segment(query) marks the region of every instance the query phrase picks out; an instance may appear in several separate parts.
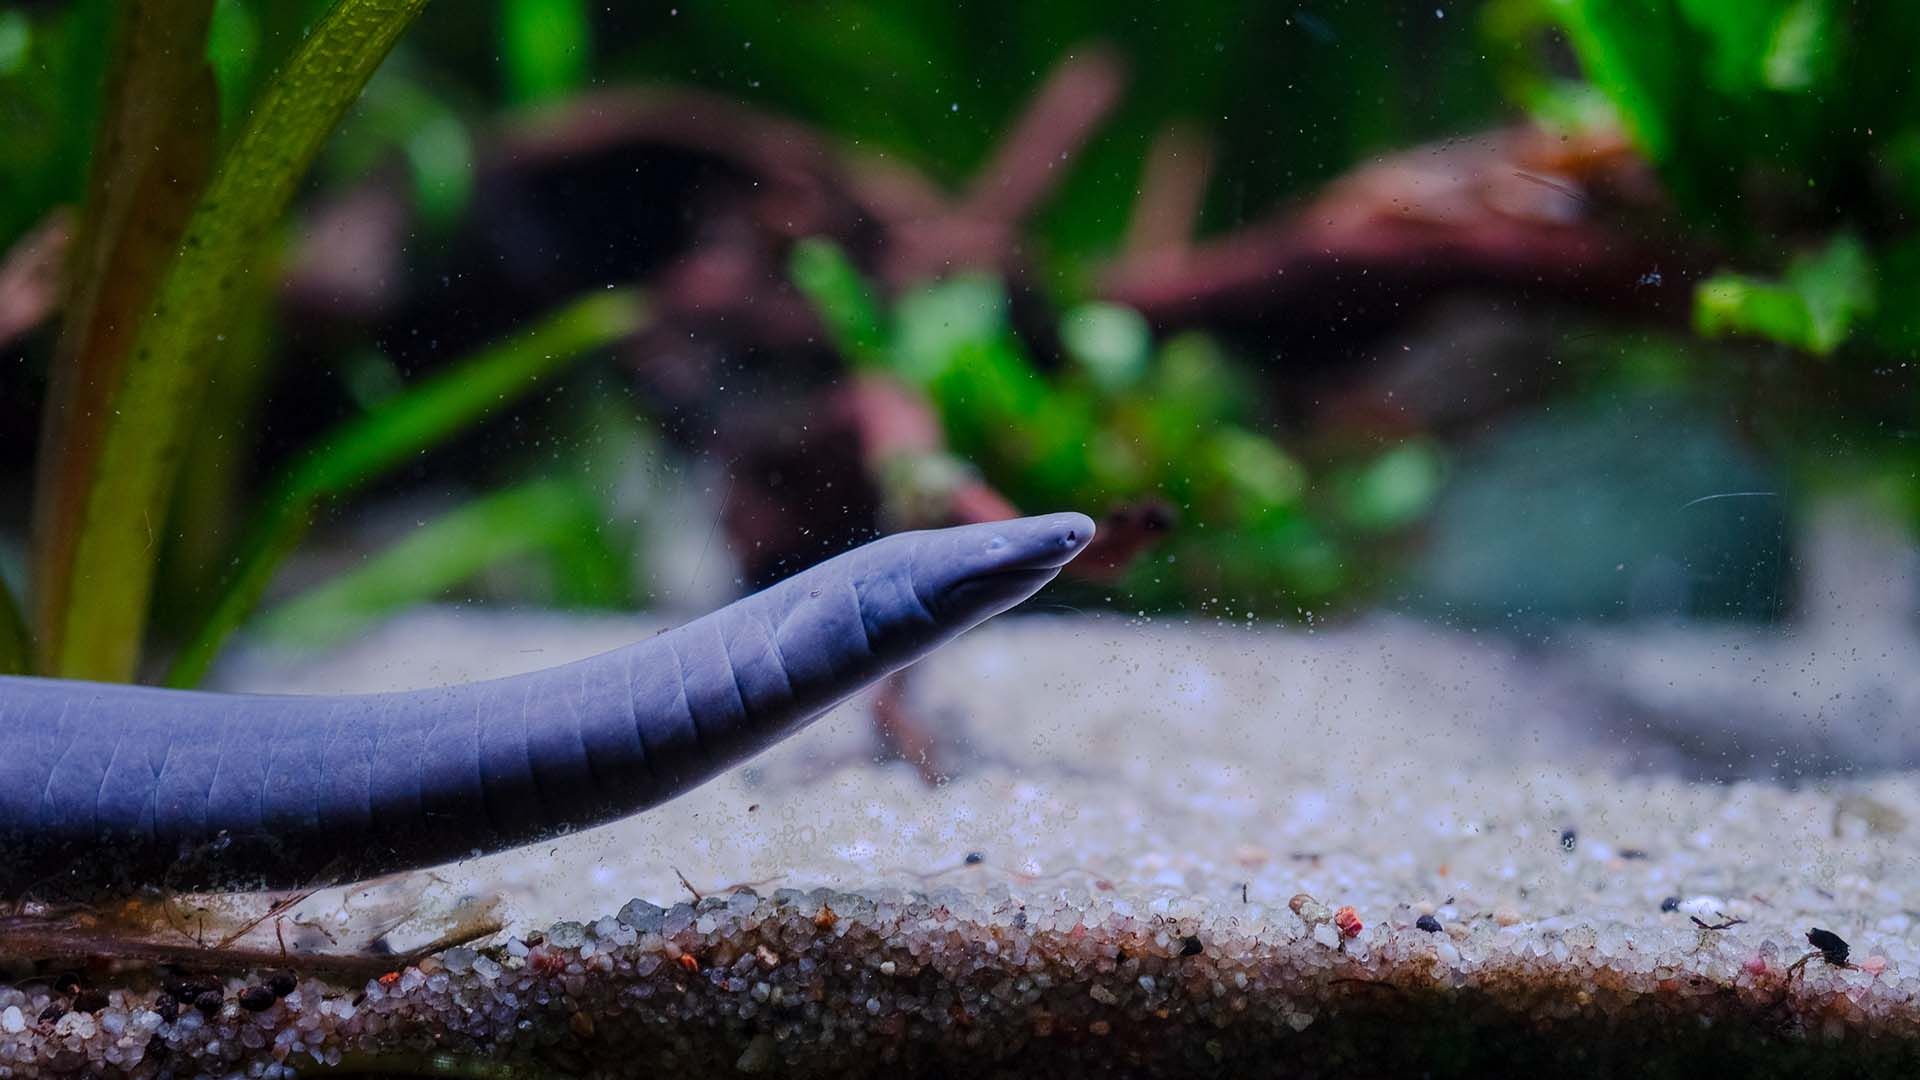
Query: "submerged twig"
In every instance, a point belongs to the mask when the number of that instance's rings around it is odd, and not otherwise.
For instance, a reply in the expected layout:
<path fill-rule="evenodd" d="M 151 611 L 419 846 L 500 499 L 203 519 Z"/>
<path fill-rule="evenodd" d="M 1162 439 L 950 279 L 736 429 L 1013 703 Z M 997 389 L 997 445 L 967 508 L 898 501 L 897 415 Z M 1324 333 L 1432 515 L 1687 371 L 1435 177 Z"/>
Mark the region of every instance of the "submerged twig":
<path fill-rule="evenodd" d="M 679 869 L 675 866 L 674 872 L 681 885 L 691 894 L 696 903 L 704 898 L 700 891 L 696 889 Z"/>
<path fill-rule="evenodd" d="M 0 958 L 31 961 L 108 959 L 164 964 L 188 970 L 238 972 L 264 966 L 358 977 L 378 975 L 403 968 L 440 952 L 491 936 L 504 928 L 496 919 L 457 930 L 424 946 L 402 953 L 301 953 L 253 947 L 182 945 L 104 932 L 99 929 L 29 917 L 0 919 Z"/>

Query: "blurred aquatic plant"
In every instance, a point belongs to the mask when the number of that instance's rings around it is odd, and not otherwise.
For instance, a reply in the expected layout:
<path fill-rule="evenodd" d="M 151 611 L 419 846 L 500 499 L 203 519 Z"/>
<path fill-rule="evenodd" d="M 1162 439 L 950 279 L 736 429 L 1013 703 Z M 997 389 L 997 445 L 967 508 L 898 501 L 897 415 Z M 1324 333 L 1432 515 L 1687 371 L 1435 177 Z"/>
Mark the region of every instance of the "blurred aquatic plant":
<path fill-rule="evenodd" d="M 276 223 L 328 134 L 425 0 L 339 0 L 261 93 L 233 144 L 215 159 L 216 87 L 204 50 L 212 9 L 208 0 L 150 0 L 121 6 L 90 186 L 70 264 L 73 283 L 49 401 L 36 504 L 35 639 L 39 670 L 64 676 L 124 680 L 135 674 L 153 586 L 155 534 L 162 527 L 230 298 L 266 256 Z"/>
<path fill-rule="evenodd" d="M 0 578 L 0 674 L 21 674 L 28 670 L 30 639 L 23 617 L 17 604 L 13 599 L 5 583 L 4 578 Z"/>
<path fill-rule="evenodd" d="M 0 248 L 11 244 L 83 184 L 109 55 L 100 43 L 108 39 L 114 10 L 108 0 L 78 0 L 71 4 L 43 11 L 15 5 L 0 11 L 0 102 L 5 102 L 6 152 L 0 154 Z"/>
<path fill-rule="evenodd" d="M 597 499 L 578 482 L 548 478 L 485 494 L 418 527 L 356 569 L 295 596 L 263 615 L 255 625 L 268 641 L 311 647 L 330 645 L 399 610 L 437 598 L 450 589 L 509 559 L 542 554 L 557 597 L 575 606 L 619 607 L 632 601 L 621 546 L 609 542 Z"/>
<path fill-rule="evenodd" d="M 1068 309 L 1059 326 L 1067 365 L 1043 372 L 1009 323 L 1007 298 L 997 278 L 966 274 L 910 291 L 885 312 L 838 249 L 818 239 L 801 243 L 793 256 L 793 277 L 819 310 L 835 343 L 858 367 L 886 372 L 925 393 L 936 408 L 953 450 L 980 469 L 990 483 L 1022 508 L 1105 507 L 1147 498 L 1164 499 L 1180 509 L 1181 525 L 1162 556 L 1144 561 L 1123 584 L 1129 601 L 1143 607 L 1222 607 L 1251 612 L 1294 612 L 1299 605 L 1328 599 L 1362 583 L 1355 552 L 1342 547 L 1342 536 L 1389 532 L 1419 520 L 1438 491 L 1440 467 L 1436 450 L 1414 443 L 1342 469 L 1325 506 L 1313 501 L 1308 471 L 1297 456 L 1258 427 L 1255 387 L 1205 335 L 1187 333 L 1157 344 L 1139 314 L 1121 306 L 1093 302 Z"/>
<path fill-rule="evenodd" d="M 1830 355 L 1846 341 L 1856 326 L 1874 311 L 1877 283 L 1866 247 L 1851 233 L 1840 233 L 1823 250 L 1793 257 L 1778 282 L 1731 272 L 1717 273 L 1700 284 L 1696 296 L 1694 325 L 1705 336 L 1739 333 L 1764 338 L 1821 356 Z"/>
<path fill-rule="evenodd" d="M 397 152 L 405 160 L 411 181 L 412 203 L 424 224 L 436 230 L 450 226 L 468 206 L 472 195 L 474 168 L 473 139 L 466 122 L 444 92 L 439 92 L 406 56 L 398 54 L 371 79 L 357 108 L 345 120 L 322 169 L 331 185 L 342 186 L 367 175 Z"/>
<path fill-rule="evenodd" d="M 578 90 L 585 84 L 591 65 L 592 27 L 587 4 L 580 0 L 502 0 L 500 10 L 500 44 L 510 98 L 516 102 L 527 103 L 552 100 Z"/>
<path fill-rule="evenodd" d="M 267 488 L 253 523 L 238 548 L 216 604 L 172 665 L 167 682 L 186 687 L 198 683 L 229 636 L 243 623 L 269 585 L 274 570 L 304 536 L 323 506 L 367 485 L 439 443 L 514 402 L 571 363 L 638 330 L 644 317 L 636 295 L 612 290 L 578 301 L 509 339 L 455 363 L 436 376 L 393 395 L 320 442 Z"/>
<path fill-rule="evenodd" d="M 1549 30 L 1560 35 L 1578 63 L 1578 79 L 1554 72 L 1545 63 L 1509 65 L 1508 89 L 1549 123 L 1618 123 L 1656 168 L 1688 226 L 1708 232 L 1737 267 L 1706 278 L 1696 289 L 1695 326 L 1708 335 L 1736 334 L 1760 338 L 1824 357 L 1861 338 L 1880 349 L 1912 337 L 1908 310 L 1920 292 L 1920 276 L 1882 271 L 1916 263 L 1915 239 L 1907 226 L 1920 200 L 1920 73 L 1910 61 L 1920 41 L 1920 6 L 1898 0 L 1503 0 L 1488 7 L 1483 23 L 1507 45 Z"/>
<path fill-rule="evenodd" d="M 1910 358 L 1920 345 L 1920 237 L 1911 225 L 1920 209 L 1920 70 L 1911 61 L 1920 40 L 1920 4 L 1886 0 L 1492 0 L 1481 21 L 1503 63 L 1506 92 L 1550 126 L 1606 125 L 1625 132 L 1663 180 L 1673 211 L 1643 224 L 1718 270 L 1691 278 L 1693 342 L 1654 343 L 1636 335 L 1613 338 L 1611 367 L 1651 375 L 1646 359 L 1667 351 L 1684 359 L 1654 381 L 1732 406 L 1745 438 L 1770 452 L 1790 480 L 1784 491 L 1835 491 L 1864 495 L 1920 529 L 1920 450 L 1915 449 L 1916 408 Z M 1726 339 L 1728 347 L 1703 347 L 1698 338 Z M 1795 363 L 1798 356 L 1839 362 Z"/>
<path fill-rule="evenodd" d="M 7 52 L 71 60 L 89 29 L 109 41 L 102 67 L 91 71 L 106 87 L 89 105 L 85 65 L 57 87 L 68 99 L 48 113 L 98 117 L 83 206 L 70 256 L 64 325 L 54 354 L 38 468 L 30 614 L 0 582 L 0 670 L 114 680 L 134 677 L 147 633 L 157 568 L 163 561 L 192 578 L 194 566 L 216 586 L 216 598 L 173 665 L 171 682 L 196 681 L 323 505 L 356 489 L 526 395 L 563 367 L 635 331 L 645 316 L 635 294 L 611 290 L 566 306 L 420 385 L 404 388 L 321 444 L 270 488 L 241 542 L 223 559 L 225 537 L 198 527 L 228 511 L 241 432 L 256 405 L 273 339 L 270 316 L 280 218 L 317 155 L 425 0 L 338 0 L 320 12 L 310 3 L 256 6 L 241 0 L 132 0 L 120 5 L 75 4 L 62 20 L 0 19 L 0 81 L 13 78 Z M 581 571 L 562 587 L 606 597 L 604 573 Z M 47 150 L 34 170 L 0 172 L 8 184 L 46 173 Z M 7 208 L 32 206 L 37 193 L 8 189 Z M 400 132 L 424 127 L 410 120 L 389 125 Z M 452 172 L 466 172 L 464 142 Z M 174 528 L 174 513 L 195 518 Z"/>
<path fill-rule="evenodd" d="M 1636 143 L 1656 165 L 1683 209 L 1736 235 L 1755 220 L 1755 198 L 1794 199 L 1815 215 L 1874 187 L 1886 148 L 1914 135 L 1920 124 L 1911 96 L 1920 86 L 1909 59 L 1920 34 L 1920 10 L 1899 0 L 1544 0 L 1546 10 L 1565 35 L 1588 82 L 1605 96 Z"/>

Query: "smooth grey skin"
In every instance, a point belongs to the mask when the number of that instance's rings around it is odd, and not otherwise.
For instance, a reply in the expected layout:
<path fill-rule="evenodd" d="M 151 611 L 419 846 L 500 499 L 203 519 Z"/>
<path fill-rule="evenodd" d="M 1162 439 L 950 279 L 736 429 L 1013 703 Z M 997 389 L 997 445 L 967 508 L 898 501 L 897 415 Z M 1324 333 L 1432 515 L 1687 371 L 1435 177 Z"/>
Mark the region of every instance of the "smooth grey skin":
<path fill-rule="evenodd" d="M 34 678 L 0 678 L 0 898 L 79 899 L 132 890 L 295 889 L 356 880 L 497 851 L 630 815 L 673 798 L 785 737 L 862 688 L 1034 594 L 1088 544 L 1095 526 L 1084 514 L 1061 514 L 886 536 L 671 631 L 592 658 L 511 678 L 417 691 L 355 696 L 231 695 Z"/>

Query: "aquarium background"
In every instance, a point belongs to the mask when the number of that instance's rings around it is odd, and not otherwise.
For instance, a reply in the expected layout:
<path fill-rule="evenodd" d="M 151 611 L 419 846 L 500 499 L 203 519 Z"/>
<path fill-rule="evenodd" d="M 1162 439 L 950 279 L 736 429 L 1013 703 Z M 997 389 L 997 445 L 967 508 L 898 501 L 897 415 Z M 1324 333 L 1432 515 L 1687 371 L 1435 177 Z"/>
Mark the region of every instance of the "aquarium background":
<path fill-rule="evenodd" d="M 236 628 L 318 643 L 432 599 L 614 609 L 673 604 L 690 576 L 668 567 L 676 512 L 725 518 L 712 568 L 743 563 L 751 585 L 878 531 L 966 516 L 952 490 L 964 474 L 1019 508 L 1143 512 L 1166 525 L 1074 603 L 1295 621 L 1378 607 L 1535 634 L 1561 622 L 1671 616 L 1770 622 L 1798 602 L 1793 530 L 1824 494 L 1864 498 L 1902 524 L 1913 518 L 1908 247 L 1916 135 L 1904 10 L 1818 2 L 1593 4 L 1554 0 L 1438 5 L 970 5 L 616 5 L 520 0 L 481 7 L 392 5 L 397 45 L 316 139 L 314 163 L 246 228 L 271 234 L 221 256 L 225 284 L 179 283 L 186 311 L 145 312 L 184 357 L 167 388 L 99 429 L 61 419 L 109 409 L 142 295 L 158 286 L 196 185 L 271 148 L 238 143 L 324 4 L 221 2 L 170 13 L 98 3 L 28 4 L 0 16 L 9 154 L 0 163 L 0 242 L 8 248 L 4 385 L 10 593 L 42 651 L 14 668 L 195 681 Z M 81 495 L 110 501 L 89 450 L 107 431 L 155 469 L 111 494 L 141 507 L 141 527 L 79 524 Z M 116 110 L 125 130 L 192 131 L 151 161 L 110 142 Z M 97 285 L 62 308 L 59 270 L 91 244 Z M 169 56 L 107 49 L 120 13 Z M 541 358 L 487 355 L 543 330 L 555 336 Z M 491 386 L 465 402 L 426 403 L 434 382 Z M 892 446 L 889 408 L 934 425 Z M 861 379 L 897 390 L 889 405 L 843 393 Z"/>
<path fill-rule="evenodd" d="M 543 1067 L 619 1060 L 605 1003 L 696 956 L 690 1040 L 659 1061 L 820 1072 L 889 1060 L 799 1053 L 819 1019 L 755 1008 L 751 957 L 853 905 L 858 931 L 817 958 L 929 973 L 893 998 L 868 974 L 815 996 L 883 1035 L 929 1024 L 927 1068 L 971 1060 L 961 1021 L 1021 1033 L 1037 1062 L 1065 1070 L 1118 1024 L 1194 1021 L 1110 1060 L 1176 1071 L 1270 1059 L 1471 1074 L 1508 1062 L 1819 1067 L 1819 1038 L 1885 1036 L 1843 1064 L 1920 1047 L 1909 822 L 1920 808 L 1914 528 L 1920 525 L 1920 243 L 1920 8 L 1890 0 L 1564 0 L 1127 4 L 318 0 L 34 0 L 0 9 L 0 673 L 287 693 L 412 688 L 544 667 L 656 633 L 881 534 L 1074 508 L 1101 522 L 1097 544 L 1035 600 L 703 791 L 553 856 L 467 863 L 398 901 L 457 924 L 490 896 L 504 921 L 418 998 L 393 995 L 394 1030 L 454 1031 L 444 994 L 557 918 L 574 959 L 604 940 L 622 964 L 565 1011 L 500 1014 L 558 1026 Z M 1024 936 L 1049 942 L 1040 991 L 979 950 Z M 1376 1024 L 1416 1033 L 1402 1059 L 1357 1059 Z M 1832 963 L 1802 924 L 1842 932 L 1871 970 Z M 329 1011 L 340 1054 L 392 1048 Z M 373 902 L 323 894 L 324 918 Z M 769 895 L 700 909 L 740 885 Z"/>

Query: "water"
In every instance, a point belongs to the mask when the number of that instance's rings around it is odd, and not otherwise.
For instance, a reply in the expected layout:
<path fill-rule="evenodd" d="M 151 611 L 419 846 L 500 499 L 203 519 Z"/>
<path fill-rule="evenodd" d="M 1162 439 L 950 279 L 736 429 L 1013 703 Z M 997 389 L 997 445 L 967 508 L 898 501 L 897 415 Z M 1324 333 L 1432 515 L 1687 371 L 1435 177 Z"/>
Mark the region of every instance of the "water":
<path fill-rule="evenodd" d="M 202 24 L 156 15 L 118 52 L 111 5 L 33 5 L 0 17 L 0 529 L 0 672 L 283 695 L 442 687 L 549 668 L 654 637 L 880 535 L 1073 509 L 1098 521 L 1097 538 L 1040 593 L 754 756 L 632 817 L 483 855 L 529 793 L 558 805 L 610 774 L 651 666 L 494 716 L 448 715 L 370 760 L 401 779 L 460 746 L 508 747 L 531 716 L 524 761 L 474 757 L 494 796 L 433 801 L 429 822 L 472 822 L 474 858 L 285 894 L 192 896 L 146 870 L 90 904 L 64 905 L 29 866 L 0 909 L 0 1076 L 88 1070 L 289 1076 L 310 1068 L 527 1074 L 1234 1071 L 1607 1074 L 1703 1061 L 1757 1073 L 1909 1071 L 1919 1048 L 1908 851 L 1920 815 L 1911 305 L 1915 18 L 1893 4 L 1469 3 L 1404 12 L 1374 1 L 1281 6 L 1214 0 L 1123 13 L 1097 4 L 616 10 L 554 0 L 394 14 L 391 58 L 322 19 L 328 4 L 229 2 Z M 96 868 L 127 868 L 90 829 L 128 807 L 137 835 L 156 821 L 141 785 L 269 812 L 282 834 L 356 782 L 353 764 L 297 771 L 298 730 L 212 745 L 199 721 L 86 732 L 0 681 L 15 854 L 67 827 Z M 806 592 L 811 611 L 858 596 L 821 655 L 861 662 L 891 611 L 940 618 L 952 552 Z M 675 678 L 747 698 L 770 661 L 793 683 L 782 617 L 675 660 Z M 302 41 L 329 55 L 297 97 L 352 107 L 278 112 Z M 311 130 L 252 158 L 247 123 Z M 196 786 L 178 781 L 211 754 L 234 766 Z"/>

